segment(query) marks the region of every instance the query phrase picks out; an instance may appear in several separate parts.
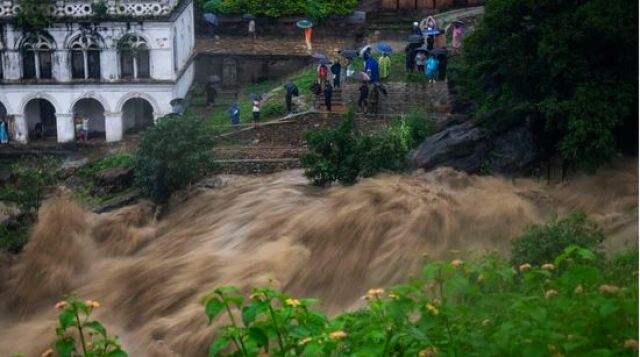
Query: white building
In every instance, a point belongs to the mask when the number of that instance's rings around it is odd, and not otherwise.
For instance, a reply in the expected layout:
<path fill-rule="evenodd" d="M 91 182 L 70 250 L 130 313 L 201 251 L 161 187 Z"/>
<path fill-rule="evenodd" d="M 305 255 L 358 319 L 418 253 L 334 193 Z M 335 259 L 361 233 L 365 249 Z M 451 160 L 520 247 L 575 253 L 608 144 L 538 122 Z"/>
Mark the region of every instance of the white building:
<path fill-rule="evenodd" d="M 51 1 L 50 9 L 54 24 L 40 33 L 27 33 L 11 24 L 19 5 L 13 0 L 0 0 L 0 116 L 9 118 L 11 139 L 25 143 L 43 136 L 55 136 L 60 143 L 75 141 L 74 116 L 89 117 L 89 137 L 102 137 L 107 141 L 120 141 L 125 134 L 141 130 L 155 122 L 158 118 L 171 112 L 170 101 L 175 98 L 184 98 L 193 80 L 194 12 L 191 0 L 100 0 L 96 1 L 66 0 Z M 99 11 L 97 6 L 107 10 L 100 15 L 94 14 L 94 8 Z"/>

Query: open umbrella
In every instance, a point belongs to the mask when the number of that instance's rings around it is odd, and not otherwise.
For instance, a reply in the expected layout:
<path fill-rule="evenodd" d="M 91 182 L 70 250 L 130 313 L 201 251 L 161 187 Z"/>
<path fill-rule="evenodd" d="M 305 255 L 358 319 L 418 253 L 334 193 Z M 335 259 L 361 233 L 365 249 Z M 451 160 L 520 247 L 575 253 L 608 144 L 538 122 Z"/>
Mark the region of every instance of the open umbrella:
<path fill-rule="evenodd" d="M 353 58 L 358 57 L 358 52 L 355 50 L 348 49 L 344 49 L 339 51 L 339 54 L 343 57 L 348 59 L 352 59 Z"/>
<path fill-rule="evenodd" d="M 420 46 L 422 47 L 419 47 L 413 50 L 417 53 L 418 52 L 424 52 L 425 54 L 429 53 L 429 50 L 424 46 Z"/>
<path fill-rule="evenodd" d="M 371 47 L 370 45 L 366 45 L 360 49 L 359 54 L 362 57 L 364 57 L 364 53 L 368 50 L 372 48 Z"/>
<path fill-rule="evenodd" d="M 422 36 L 415 34 L 413 34 L 408 37 L 408 42 L 411 43 L 422 43 L 424 42 L 424 38 Z"/>
<path fill-rule="evenodd" d="M 370 80 L 370 76 L 365 72 L 358 72 L 356 78 L 363 81 L 368 81 Z"/>
<path fill-rule="evenodd" d="M 457 20 L 453 21 L 453 24 L 460 26 L 464 26 L 465 25 L 464 21 L 460 20 Z"/>
<path fill-rule="evenodd" d="M 321 64 L 327 65 L 333 63 L 327 58 L 322 58 L 324 59 L 320 59 L 319 58 L 318 63 Z"/>
<path fill-rule="evenodd" d="M 249 96 L 251 100 L 259 100 L 261 101 L 263 99 L 261 95 L 253 93 L 252 92 Z"/>
<path fill-rule="evenodd" d="M 304 19 L 305 20 L 300 20 L 296 22 L 296 26 L 299 28 L 304 29 L 308 28 L 313 27 L 313 23 L 311 21 Z"/>
<path fill-rule="evenodd" d="M 427 28 L 423 30 L 423 35 L 428 36 L 436 36 L 441 34 L 441 32 L 439 29 L 435 28 Z"/>
<path fill-rule="evenodd" d="M 446 55 L 448 54 L 448 50 L 444 48 L 434 48 L 428 52 L 429 54 L 435 56 Z"/>
<path fill-rule="evenodd" d="M 203 19 L 208 23 L 214 26 L 218 26 L 220 24 L 216 15 L 212 13 L 206 13 L 203 15 Z"/>
<path fill-rule="evenodd" d="M 215 83 L 220 82 L 221 78 L 217 75 L 212 75 L 208 77 L 208 82 L 211 83 Z"/>
<path fill-rule="evenodd" d="M 182 105 L 184 103 L 184 99 L 182 98 L 175 98 L 171 100 L 170 103 L 171 106 Z"/>
<path fill-rule="evenodd" d="M 311 57 L 317 60 L 327 59 L 328 57 L 328 56 L 322 53 L 313 53 Z"/>
<path fill-rule="evenodd" d="M 241 16 L 244 21 L 249 21 L 254 20 L 256 19 L 255 15 L 251 14 L 245 14 Z"/>
<path fill-rule="evenodd" d="M 378 52 L 385 54 L 389 54 L 393 52 L 393 51 L 392 47 L 388 44 L 384 42 L 378 42 L 375 47 Z"/>

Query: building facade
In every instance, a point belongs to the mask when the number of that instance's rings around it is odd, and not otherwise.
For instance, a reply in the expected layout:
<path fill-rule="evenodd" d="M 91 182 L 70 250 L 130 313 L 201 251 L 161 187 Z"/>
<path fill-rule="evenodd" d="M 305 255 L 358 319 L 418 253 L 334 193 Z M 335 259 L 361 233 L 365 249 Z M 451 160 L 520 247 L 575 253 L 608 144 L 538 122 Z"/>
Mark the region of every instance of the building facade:
<path fill-rule="evenodd" d="M 12 1 L 0 1 L 0 117 L 8 118 L 11 139 L 22 143 L 54 136 L 59 143 L 75 141 L 74 117 L 89 118 L 89 137 L 103 139 L 110 142 L 121 140 L 124 135 L 142 130 L 172 111 L 171 100 L 185 97 L 193 81 L 194 11 L 191 0 L 113 0 L 90 2 L 79 0 L 64 0 L 52 1 L 49 9 L 53 25 L 36 33 L 24 31 L 13 24 L 13 19 L 20 5 Z M 98 6 L 105 10 L 98 16 Z"/>

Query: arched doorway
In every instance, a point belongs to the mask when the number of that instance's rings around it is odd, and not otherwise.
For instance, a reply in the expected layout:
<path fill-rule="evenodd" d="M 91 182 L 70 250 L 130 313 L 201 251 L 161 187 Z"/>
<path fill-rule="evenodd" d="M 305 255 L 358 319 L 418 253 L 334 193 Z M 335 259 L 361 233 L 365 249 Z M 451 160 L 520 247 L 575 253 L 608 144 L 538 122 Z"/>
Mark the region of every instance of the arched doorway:
<path fill-rule="evenodd" d="M 84 118 L 88 119 L 88 135 L 89 139 L 93 138 L 104 139 L 106 130 L 105 125 L 105 116 L 104 114 L 105 110 L 101 103 L 97 100 L 92 98 L 84 98 L 77 101 L 73 107 L 73 114 Z"/>
<path fill-rule="evenodd" d="M 153 112 L 153 108 L 149 102 L 142 98 L 133 98 L 126 101 L 122 108 L 123 130 L 125 134 L 134 134 L 154 125 Z"/>
<path fill-rule="evenodd" d="M 32 99 L 26 104 L 24 111 L 24 115 L 27 125 L 29 138 L 34 139 L 53 137 L 53 138 L 57 137 L 57 126 L 55 108 L 47 99 Z"/>

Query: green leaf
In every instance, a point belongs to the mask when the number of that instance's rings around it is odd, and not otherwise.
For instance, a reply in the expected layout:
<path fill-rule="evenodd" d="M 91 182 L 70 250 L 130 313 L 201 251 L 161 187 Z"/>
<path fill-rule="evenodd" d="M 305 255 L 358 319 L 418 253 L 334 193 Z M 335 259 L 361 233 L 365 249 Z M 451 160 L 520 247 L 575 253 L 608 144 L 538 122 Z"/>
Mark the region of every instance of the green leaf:
<path fill-rule="evenodd" d="M 57 340 L 55 346 L 56 351 L 59 355 L 61 357 L 71 357 L 71 353 L 75 350 L 75 342 L 72 338 L 68 337 L 63 337 L 65 338 L 59 339 Z"/>
<path fill-rule="evenodd" d="M 128 357 L 128 354 L 124 351 L 122 349 L 118 348 L 118 349 L 112 351 L 107 354 L 106 357 Z"/>
<path fill-rule="evenodd" d="M 208 357 L 213 357 L 217 356 L 220 351 L 221 351 L 230 344 L 231 340 L 224 336 L 213 341 L 209 347 Z"/>
<path fill-rule="evenodd" d="M 108 337 L 107 336 L 107 332 L 105 327 L 98 321 L 88 321 L 90 322 L 86 322 L 83 326 L 95 331 L 99 333 L 104 338 Z"/>
<path fill-rule="evenodd" d="M 74 312 L 69 309 L 64 309 L 64 310 L 60 312 L 59 317 L 60 325 L 63 330 L 65 330 L 70 326 L 74 325 L 76 322 L 75 316 Z"/>
<path fill-rule="evenodd" d="M 268 346 L 269 342 L 269 339 L 266 333 L 262 329 L 255 327 L 251 327 L 249 330 L 249 334 L 250 338 L 257 342 L 258 347 Z"/>
<path fill-rule="evenodd" d="M 217 298 L 212 298 L 206 302 L 205 308 L 205 312 L 207 316 L 209 319 L 209 323 L 211 323 L 225 307 L 225 303 Z"/>
<path fill-rule="evenodd" d="M 252 303 L 252 304 L 243 307 L 242 310 L 242 318 L 244 325 L 248 327 L 250 324 L 254 322 L 258 311 L 258 307 L 257 305 Z"/>

